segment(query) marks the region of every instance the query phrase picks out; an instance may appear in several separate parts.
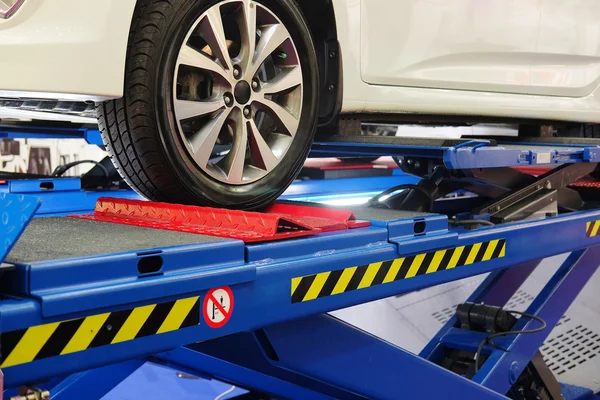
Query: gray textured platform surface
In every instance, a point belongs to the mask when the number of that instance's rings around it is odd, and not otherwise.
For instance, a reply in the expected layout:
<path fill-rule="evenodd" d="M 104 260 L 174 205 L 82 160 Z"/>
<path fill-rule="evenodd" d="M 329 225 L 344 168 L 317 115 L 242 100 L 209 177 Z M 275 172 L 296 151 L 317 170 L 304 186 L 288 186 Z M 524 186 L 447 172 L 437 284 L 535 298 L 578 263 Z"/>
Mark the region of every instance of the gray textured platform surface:
<path fill-rule="evenodd" d="M 192 234 L 93 221 L 64 217 L 38 218 L 31 222 L 6 259 L 9 263 L 29 263 L 39 261 L 89 256 L 129 251 L 144 250 L 172 246 L 221 241 L 226 239 L 210 236 Z"/>

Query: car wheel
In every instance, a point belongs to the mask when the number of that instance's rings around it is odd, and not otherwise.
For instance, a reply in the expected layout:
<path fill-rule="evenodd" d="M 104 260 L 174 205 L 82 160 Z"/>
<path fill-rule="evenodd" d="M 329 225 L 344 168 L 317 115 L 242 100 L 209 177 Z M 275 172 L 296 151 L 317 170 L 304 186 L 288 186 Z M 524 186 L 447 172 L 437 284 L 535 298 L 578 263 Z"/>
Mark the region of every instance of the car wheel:
<path fill-rule="evenodd" d="M 316 55 L 308 27 L 298 6 L 293 0 L 176 0 L 157 2 L 145 0 L 138 2 L 132 24 L 127 53 L 124 98 L 98 105 L 99 123 L 104 141 L 114 163 L 129 184 L 142 195 L 152 200 L 245 209 L 258 209 L 273 202 L 291 183 L 300 171 L 310 149 L 316 127 L 318 111 L 318 68 Z"/>

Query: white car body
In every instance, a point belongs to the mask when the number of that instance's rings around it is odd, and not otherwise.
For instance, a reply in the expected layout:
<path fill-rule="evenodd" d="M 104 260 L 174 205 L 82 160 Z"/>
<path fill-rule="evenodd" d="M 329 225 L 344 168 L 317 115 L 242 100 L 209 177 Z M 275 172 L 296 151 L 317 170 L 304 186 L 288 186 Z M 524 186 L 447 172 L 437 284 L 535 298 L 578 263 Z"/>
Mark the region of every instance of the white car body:
<path fill-rule="evenodd" d="M 600 120 L 600 1 L 590 0 L 333 0 L 343 64 L 343 113 L 403 113 L 463 115 L 596 122 Z M 136 0 L 26 0 L 11 18 L 0 20 L 0 97 L 24 97 L 99 101 L 122 97 L 127 40 Z"/>

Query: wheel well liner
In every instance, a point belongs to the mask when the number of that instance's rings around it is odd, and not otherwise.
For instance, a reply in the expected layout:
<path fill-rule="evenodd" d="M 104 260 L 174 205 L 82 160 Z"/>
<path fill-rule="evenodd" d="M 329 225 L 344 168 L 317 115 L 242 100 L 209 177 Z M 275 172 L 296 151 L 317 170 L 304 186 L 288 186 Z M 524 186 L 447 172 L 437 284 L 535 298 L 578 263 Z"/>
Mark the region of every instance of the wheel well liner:
<path fill-rule="evenodd" d="M 319 125 L 325 125 L 335 120 L 341 109 L 342 89 L 342 60 L 339 48 L 334 8 L 331 0 L 318 1 L 310 0 L 296 0 L 306 18 L 307 23 L 312 34 L 318 59 L 320 80 L 320 98 Z"/>

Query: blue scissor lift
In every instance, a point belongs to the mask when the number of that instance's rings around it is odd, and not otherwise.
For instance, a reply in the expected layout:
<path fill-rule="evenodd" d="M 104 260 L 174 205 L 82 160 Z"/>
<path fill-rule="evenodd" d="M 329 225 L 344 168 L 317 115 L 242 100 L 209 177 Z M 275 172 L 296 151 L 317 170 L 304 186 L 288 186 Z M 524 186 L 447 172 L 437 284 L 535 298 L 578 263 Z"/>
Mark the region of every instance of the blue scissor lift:
<path fill-rule="evenodd" d="M 5 396 L 18 386 L 49 392 L 54 399 L 99 399 L 148 361 L 164 365 L 186 374 L 217 378 L 264 395 L 250 398 L 328 399 L 502 399 L 508 394 L 515 398 L 537 389 L 541 398 L 555 398 L 561 389 L 545 366 L 538 349 L 600 264 L 600 210 L 582 202 L 567 185 L 595 171 L 600 147 L 578 143 L 507 143 L 480 140 L 435 142 L 383 139 L 386 143 L 345 139 L 315 142 L 312 155 L 391 155 L 412 166 L 427 163 L 445 173 L 446 192 L 461 188 L 497 198 L 489 203 L 473 205 L 473 197 L 435 201 L 434 213 L 371 208 L 354 208 L 355 217 L 371 221 L 370 227 L 323 233 L 309 237 L 250 244 L 238 240 L 62 217 L 32 218 L 41 201 L 34 193 L 0 192 L 2 278 L 0 282 L 0 368 L 4 375 Z M 330 316 L 327 312 L 485 273 L 491 273 L 467 301 L 502 308 L 543 259 L 563 253 L 571 253 L 526 311 L 544 321 L 547 327 L 539 331 L 540 321 L 527 317 L 518 318 L 511 331 L 536 331 L 488 338 L 490 331 L 474 329 L 453 317 L 417 356 Z M 541 164 L 555 168 L 536 178 L 506 168 Z M 467 221 L 477 218 L 496 223 L 484 225 L 450 224 L 447 213 Z M 583 391 L 565 398 L 593 398 L 593 394 Z M 482 342 L 476 370 L 472 360 Z M 327 192 L 328 182 L 315 183 Z"/>

